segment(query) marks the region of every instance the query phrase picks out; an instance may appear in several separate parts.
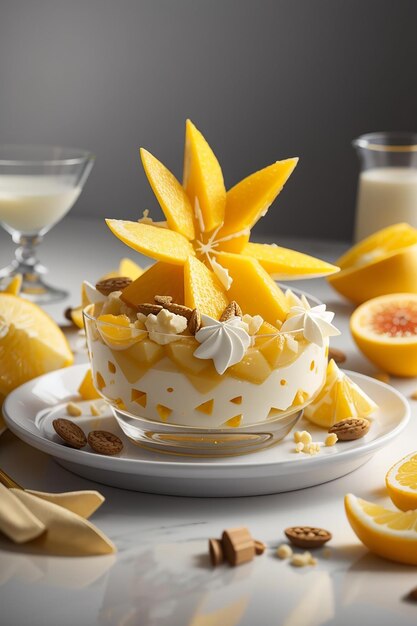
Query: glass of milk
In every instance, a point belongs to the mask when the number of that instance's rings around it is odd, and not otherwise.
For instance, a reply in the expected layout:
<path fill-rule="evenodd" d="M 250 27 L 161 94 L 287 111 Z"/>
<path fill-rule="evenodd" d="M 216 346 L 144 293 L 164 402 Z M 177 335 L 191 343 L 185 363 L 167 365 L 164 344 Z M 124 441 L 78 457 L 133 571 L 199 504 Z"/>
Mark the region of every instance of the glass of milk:
<path fill-rule="evenodd" d="M 47 270 L 37 259 L 36 248 L 46 233 L 65 216 L 75 203 L 92 168 L 94 161 L 93 155 L 85 150 L 48 146 L 0 145 L 0 225 L 9 232 L 17 246 L 14 259 L 7 267 L 0 269 L 0 281 L 3 282 L 20 272 L 23 278 L 21 295 L 39 303 L 46 303 L 64 298 L 68 295 L 64 290 L 53 287 L 44 282 L 43 277 Z"/>
<path fill-rule="evenodd" d="M 355 228 L 355 241 L 358 241 L 378 230 L 389 225 L 402 222 L 406 222 L 417 228 L 417 133 L 407 132 L 381 132 L 366 134 L 353 141 L 353 145 L 357 151 L 361 165 L 358 185 Z"/>

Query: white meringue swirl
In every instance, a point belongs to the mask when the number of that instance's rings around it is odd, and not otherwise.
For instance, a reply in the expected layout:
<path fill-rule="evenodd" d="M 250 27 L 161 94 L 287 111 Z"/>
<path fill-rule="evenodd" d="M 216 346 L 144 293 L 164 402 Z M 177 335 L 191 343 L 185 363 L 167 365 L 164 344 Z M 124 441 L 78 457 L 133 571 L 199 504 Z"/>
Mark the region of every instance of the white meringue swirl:
<path fill-rule="evenodd" d="M 294 298 L 295 306 L 291 306 L 289 313 L 280 330 L 284 332 L 302 331 L 306 340 L 321 347 L 324 345 L 325 338 L 332 336 L 340 335 L 340 331 L 331 323 L 334 317 L 334 312 L 326 311 L 326 307 L 324 304 L 312 307 L 311 308 L 304 294 L 300 300 L 295 294 L 292 294 Z"/>
<path fill-rule="evenodd" d="M 227 368 L 241 361 L 251 343 L 251 338 L 245 328 L 247 325 L 243 323 L 240 317 L 233 317 L 223 323 L 207 315 L 202 314 L 202 326 L 195 336 L 196 340 L 201 344 L 194 352 L 194 356 L 200 359 L 212 359 L 216 370 L 219 374 L 223 374 Z"/>

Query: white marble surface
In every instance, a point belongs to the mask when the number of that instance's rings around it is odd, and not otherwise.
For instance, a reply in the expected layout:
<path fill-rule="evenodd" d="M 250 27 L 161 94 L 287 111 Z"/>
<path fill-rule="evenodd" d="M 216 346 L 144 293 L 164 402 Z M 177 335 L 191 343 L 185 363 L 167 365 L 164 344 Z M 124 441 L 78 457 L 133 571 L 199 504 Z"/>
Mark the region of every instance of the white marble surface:
<path fill-rule="evenodd" d="M 391 464 L 417 447 L 416 403 L 412 401 L 412 419 L 401 437 L 357 471 L 341 479 L 310 489 L 278 495 L 232 499 L 192 499 L 146 495 L 97 485 L 65 471 L 44 454 L 32 449 L 7 432 L 0 439 L 0 466 L 26 487 L 49 491 L 97 487 L 106 497 L 106 502 L 92 519 L 117 544 L 117 556 L 78 559 L 32 556 L 0 540 L 0 622 L 6 626 L 116 625 L 121 626 L 254 626 L 303 626 L 369 624 L 405 626 L 417 623 L 417 606 L 404 601 L 403 596 L 417 584 L 416 568 L 393 564 L 373 556 L 360 544 L 348 525 L 343 508 L 343 495 L 348 492 L 387 504 L 383 478 Z M 51 267 L 50 280 L 68 287 L 73 294 L 69 302 L 51 307 L 51 313 L 61 321 L 61 311 L 70 303 L 77 304 L 79 285 L 83 276 L 92 280 L 114 267 L 127 250 L 108 233 L 103 223 L 90 220 L 81 221 L 68 218 L 48 235 L 42 249 L 42 260 Z M 275 548 L 283 540 L 283 528 L 296 524 L 324 526 L 335 534 L 327 558 L 319 552 L 317 567 L 296 569 L 274 557 Z M 254 536 L 268 543 L 268 551 L 251 563 L 233 569 L 226 566 L 211 569 L 207 555 L 207 538 L 220 535 L 223 528 L 247 524 Z M 337 322 L 344 334 L 333 343 L 348 353 L 347 368 L 372 374 L 375 370 L 357 352 L 350 337 L 347 323 L 351 307 L 341 301 L 323 281 L 315 280 L 299 285 L 325 300 L 337 315 Z M 297 241 L 297 248 L 332 260 L 343 249 L 341 244 Z M 0 266 L 8 261 L 13 248 L 4 233 L 0 233 Z M 407 395 L 417 386 L 416 380 L 392 380 L 392 384 Z"/>

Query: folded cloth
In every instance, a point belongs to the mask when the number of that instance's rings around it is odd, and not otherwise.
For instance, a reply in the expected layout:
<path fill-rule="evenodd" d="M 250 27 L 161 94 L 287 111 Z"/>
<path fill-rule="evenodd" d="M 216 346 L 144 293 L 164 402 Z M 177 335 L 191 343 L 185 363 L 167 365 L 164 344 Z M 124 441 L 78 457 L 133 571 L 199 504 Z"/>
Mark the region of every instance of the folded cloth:
<path fill-rule="evenodd" d="M 84 518 L 91 515 L 105 499 L 97 492 L 74 492 L 66 494 L 48 494 L 41 492 L 32 492 L 14 488 L 8 489 L 0 483 L 0 530 L 10 539 L 16 543 L 28 543 L 31 551 L 53 555 L 70 556 L 80 556 L 108 554 L 116 551 L 114 544 L 96 527 Z"/>

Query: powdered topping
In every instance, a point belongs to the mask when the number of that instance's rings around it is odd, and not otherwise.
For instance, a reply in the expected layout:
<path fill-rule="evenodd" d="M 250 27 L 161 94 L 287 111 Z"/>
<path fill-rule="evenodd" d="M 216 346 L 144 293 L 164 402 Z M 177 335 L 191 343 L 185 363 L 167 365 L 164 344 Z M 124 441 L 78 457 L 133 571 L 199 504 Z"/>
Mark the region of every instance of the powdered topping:
<path fill-rule="evenodd" d="M 194 356 L 201 359 L 212 359 L 216 370 L 219 374 L 223 374 L 227 368 L 241 361 L 251 343 L 250 336 L 245 328 L 246 326 L 240 317 L 233 317 L 224 322 L 221 322 L 207 315 L 202 315 L 202 322 L 203 326 L 195 335 L 196 340 L 201 344 L 194 352 Z"/>

